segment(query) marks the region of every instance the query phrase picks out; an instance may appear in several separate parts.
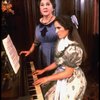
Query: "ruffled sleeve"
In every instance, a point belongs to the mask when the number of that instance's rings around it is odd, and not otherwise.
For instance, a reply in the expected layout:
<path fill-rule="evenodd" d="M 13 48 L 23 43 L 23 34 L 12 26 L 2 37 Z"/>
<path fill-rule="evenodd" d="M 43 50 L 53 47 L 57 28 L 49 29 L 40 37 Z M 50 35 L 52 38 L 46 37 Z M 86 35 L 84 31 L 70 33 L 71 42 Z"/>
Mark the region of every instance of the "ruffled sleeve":
<path fill-rule="evenodd" d="M 60 65 L 74 68 L 77 67 L 82 63 L 83 51 L 79 46 L 75 45 L 71 45 L 67 47 L 67 49 L 66 47 L 64 51 L 62 51 L 61 56 L 57 56 L 55 57 L 55 61 L 58 66 Z"/>

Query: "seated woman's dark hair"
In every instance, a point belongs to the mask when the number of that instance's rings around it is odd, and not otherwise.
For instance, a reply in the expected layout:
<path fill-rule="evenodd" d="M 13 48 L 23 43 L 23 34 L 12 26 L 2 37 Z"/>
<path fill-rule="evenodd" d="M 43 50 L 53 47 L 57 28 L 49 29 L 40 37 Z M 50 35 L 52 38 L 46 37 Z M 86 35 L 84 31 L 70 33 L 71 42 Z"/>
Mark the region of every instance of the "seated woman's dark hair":
<path fill-rule="evenodd" d="M 64 28 L 69 30 L 69 33 L 68 38 L 71 40 L 73 40 L 72 33 L 74 26 L 73 22 L 72 21 L 70 16 L 66 15 L 65 16 L 61 15 L 62 16 L 57 17 L 59 16 L 56 17 L 55 21 L 58 21 Z"/>
<path fill-rule="evenodd" d="M 56 21 L 60 22 L 58 23 L 62 25 L 61 26 L 65 27 L 64 28 L 69 30 L 68 38 L 73 41 L 77 41 L 75 42 L 79 43 L 80 47 L 83 49 L 84 53 L 83 57 L 84 55 L 83 60 L 84 62 L 87 57 L 87 54 L 85 48 L 81 39 L 78 33 L 78 31 L 75 25 L 72 21 L 71 17 L 67 15 L 60 15 L 62 16 L 57 16 L 55 20 Z"/>

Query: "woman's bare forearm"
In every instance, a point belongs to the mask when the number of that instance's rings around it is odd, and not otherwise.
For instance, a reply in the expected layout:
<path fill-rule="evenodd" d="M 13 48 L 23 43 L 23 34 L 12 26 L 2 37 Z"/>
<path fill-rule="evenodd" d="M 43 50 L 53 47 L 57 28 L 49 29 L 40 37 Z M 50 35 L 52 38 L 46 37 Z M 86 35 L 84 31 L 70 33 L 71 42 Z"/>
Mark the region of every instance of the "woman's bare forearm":
<path fill-rule="evenodd" d="M 73 75 L 74 69 L 75 68 L 71 68 L 67 67 L 63 72 L 57 73 L 50 76 L 47 76 L 48 81 L 51 81 L 58 80 L 66 78 L 71 77 L 72 73 Z"/>
<path fill-rule="evenodd" d="M 54 63 L 50 64 L 47 68 L 46 66 L 43 70 L 44 70 L 44 72 L 52 70 L 56 68 L 57 67 L 56 63 Z"/>
<path fill-rule="evenodd" d="M 35 48 L 35 45 L 34 42 L 29 50 L 31 54 L 33 52 Z"/>

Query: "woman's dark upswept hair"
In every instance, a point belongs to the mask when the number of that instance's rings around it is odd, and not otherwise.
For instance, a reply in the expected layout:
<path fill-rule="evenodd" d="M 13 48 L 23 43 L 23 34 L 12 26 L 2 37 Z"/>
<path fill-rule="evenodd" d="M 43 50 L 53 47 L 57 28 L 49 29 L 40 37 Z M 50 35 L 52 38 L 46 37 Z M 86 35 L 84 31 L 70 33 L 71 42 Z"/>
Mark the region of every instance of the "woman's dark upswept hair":
<path fill-rule="evenodd" d="M 52 4 L 54 9 L 55 9 L 56 6 L 55 1 L 56 0 L 50 0 L 51 4 Z M 41 0 L 38 0 L 38 5 L 40 5 Z"/>
<path fill-rule="evenodd" d="M 65 15 L 60 15 L 62 16 L 57 16 L 55 20 L 56 21 L 58 21 L 61 25 L 62 26 L 66 29 L 70 30 L 69 31 L 68 38 L 73 41 L 77 41 L 75 42 L 79 43 L 79 45 L 82 49 L 84 53 L 83 54 L 83 61 L 85 61 L 87 57 L 87 54 L 85 48 L 81 39 L 78 33 L 78 31 L 75 25 L 72 21 L 71 17 L 67 15 L 63 16 Z"/>

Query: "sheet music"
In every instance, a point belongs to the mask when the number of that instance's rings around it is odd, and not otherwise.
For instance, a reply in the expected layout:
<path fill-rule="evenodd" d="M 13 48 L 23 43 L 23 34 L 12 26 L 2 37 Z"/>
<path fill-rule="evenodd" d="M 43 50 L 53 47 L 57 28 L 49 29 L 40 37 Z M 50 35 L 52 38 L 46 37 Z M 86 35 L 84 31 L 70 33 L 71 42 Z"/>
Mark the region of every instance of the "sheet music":
<path fill-rule="evenodd" d="M 19 56 L 13 43 L 11 39 L 9 33 L 6 38 L 2 40 L 3 44 L 4 47 L 9 60 L 13 69 L 15 73 L 15 75 L 18 71 L 20 67 L 19 58 Z"/>

